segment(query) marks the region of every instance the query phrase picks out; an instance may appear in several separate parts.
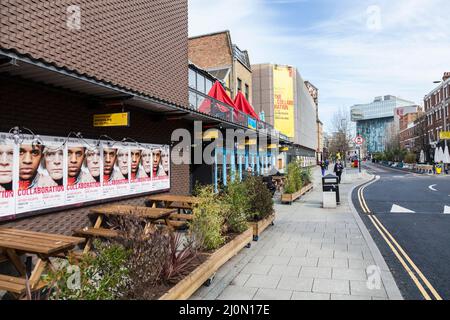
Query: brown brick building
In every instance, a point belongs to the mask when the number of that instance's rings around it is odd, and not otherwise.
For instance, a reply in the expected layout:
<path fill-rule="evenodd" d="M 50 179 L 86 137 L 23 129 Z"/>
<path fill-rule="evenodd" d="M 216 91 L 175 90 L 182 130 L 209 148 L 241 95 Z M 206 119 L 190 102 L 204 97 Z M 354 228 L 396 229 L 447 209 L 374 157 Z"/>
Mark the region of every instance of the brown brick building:
<path fill-rule="evenodd" d="M 439 86 L 424 97 L 424 106 L 426 115 L 428 140 L 433 147 L 439 142 L 439 133 L 443 131 L 450 131 L 450 72 L 445 73 Z"/>
<path fill-rule="evenodd" d="M 65 137 L 71 132 L 79 132 L 87 139 L 96 139 L 103 134 L 119 140 L 125 137 L 144 143 L 171 145 L 171 132 L 177 128 L 193 129 L 192 119 L 184 119 L 188 105 L 187 1 L 142 1 L 130 3 L 122 0 L 103 1 L 91 0 L 79 1 L 75 7 L 68 1 L 14 1 L 6 0 L 1 3 L 0 16 L 2 23 L 0 46 L 0 111 L 1 115 L 0 132 L 7 132 L 13 127 L 30 128 L 35 134 Z M 3 221 L 2 225 L 38 231 L 71 234 L 73 229 L 79 228 L 89 223 L 87 214 L 91 207 L 110 200 L 99 200 L 87 205 L 82 203 L 72 206 L 28 213 L 25 218 Z M 101 128 L 92 127 L 93 114 L 130 112 L 130 127 Z M 190 192 L 190 165 L 171 165 L 171 193 L 186 194 Z M 145 197 L 129 195 L 112 201 L 144 205 Z"/>
<path fill-rule="evenodd" d="M 232 43 L 229 30 L 220 32 L 193 37 L 189 38 L 189 60 L 199 67 L 204 69 L 220 80 L 224 82 L 228 93 L 233 100 L 240 90 L 246 97 L 249 102 L 252 103 L 252 74 L 249 56 L 247 51 L 240 50 L 238 46 Z"/>

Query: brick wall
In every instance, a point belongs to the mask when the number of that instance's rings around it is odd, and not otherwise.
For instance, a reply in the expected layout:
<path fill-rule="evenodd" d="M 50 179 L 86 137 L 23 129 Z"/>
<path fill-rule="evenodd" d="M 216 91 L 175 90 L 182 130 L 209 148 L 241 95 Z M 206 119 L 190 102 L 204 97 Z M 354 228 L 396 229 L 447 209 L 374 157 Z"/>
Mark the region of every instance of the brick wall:
<path fill-rule="evenodd" d="M 187 0 L 166 0 L 162 1 L 150 0 L 131 1 L 121 0 L 61 0 L 57 1 L 17 0 L 2 0 L 0 7 L 0 19 L 1 23 L 0 48 L 26 54 L 36 59 L 42 59 L 59 67 L 64 67 L 95 78 L 183 106 L 188 106 L 188 58 L 187 54 L 188 24 Z M 80 9 L 80 30 L 70 29 L 67 24 L 74 15 L 66 10 L 72 5 L 78 5 Z"/>
<path fill-rule="evenodd" d="M 232 55 L 227 31 L 222 33 L 194 38 L 190 38 L 188 42 L 188 59 L 201 68 L 206 69 L 217 68 L 232 65 Z"/>
<path fill-rule="evenodd" d="M 177 128 L 191 128 L 193 124 L 180 120 L 168 121 L 139 109 L 125 107 L 125 111 L 130 111 L 131 117 L 131 127 L 111 128 L 92 128 L 92 114 L 98 113 L 122 111 L 121 109 L 109 108 L 94 105 L 90 99 L 58 89 L 53 89 L 46 86 L 5 76 L 0 76 L 0 86 L 2 90 L 0 97 L 0 131 L 7 132 L 13 126 L 24 126 L 33 130 L 36 134 L 45 135 L 66 136 L 70 131 L 81 132 L 85 138 L 95 139 L 104 133 L 118 140 L 124 137 L 128 137 L 143 143 L 169 144 L 172 131 Z M 37 231 L 71 234 L 72 230 L 89 224 L 87 213 L 93 207 L 83 207 L 83 208 L 60 211 L 1 224 L 8 226 Z M 189 165 L 171 165 L 171 193 L 182 194 L 188 194 L 190 186 L 190 170 Z M 134 198 L 112 203 L 144 205 L 144 196 Z"/>

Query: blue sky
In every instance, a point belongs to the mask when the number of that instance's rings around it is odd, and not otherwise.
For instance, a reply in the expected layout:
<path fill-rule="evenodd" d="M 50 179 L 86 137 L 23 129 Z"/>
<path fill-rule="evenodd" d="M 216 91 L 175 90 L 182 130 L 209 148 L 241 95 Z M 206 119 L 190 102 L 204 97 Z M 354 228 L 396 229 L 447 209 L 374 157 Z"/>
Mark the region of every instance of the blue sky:
<path fill-rule="evenodd" d="M 422 104 L 423 97 L 434 87 L 433 81 L 441 79 L 443 72 L 450 70 L 450 0 L 380 0 L 376 1 L 354 0 L 189 0 L 189 36 L 230 29 L 233 42 L 243 49 L 248 49 L 252 63 L 262 63 L 266 62 L 295 65 L 305 79 L 310 81 L 320 89 L 320 118 L 324 122 L 326 130 L 330 131 L 333 113 L 339 108 L 349 108 L 352 104 L 371 102 L 375 96 L 391 94 Z"/>

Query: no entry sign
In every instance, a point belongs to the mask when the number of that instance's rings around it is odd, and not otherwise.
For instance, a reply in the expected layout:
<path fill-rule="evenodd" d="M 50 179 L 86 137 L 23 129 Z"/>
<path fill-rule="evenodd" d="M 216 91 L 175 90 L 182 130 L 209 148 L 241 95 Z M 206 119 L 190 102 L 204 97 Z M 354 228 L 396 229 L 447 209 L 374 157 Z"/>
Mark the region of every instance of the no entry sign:
<path fill-rule="evenodd" d="M 360 136 L 355 137 L 353 141 L 356 143 L 354 144 L 361 145 L 364 143 L 364 139 L 363 137 L 359 135 Z"/>

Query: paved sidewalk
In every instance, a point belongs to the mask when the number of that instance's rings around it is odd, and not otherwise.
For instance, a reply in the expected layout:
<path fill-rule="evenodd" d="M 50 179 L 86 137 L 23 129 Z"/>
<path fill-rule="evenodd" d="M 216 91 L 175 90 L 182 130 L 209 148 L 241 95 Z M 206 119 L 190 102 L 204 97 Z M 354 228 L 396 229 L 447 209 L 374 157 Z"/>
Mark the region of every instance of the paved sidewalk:
<path fill-rule="evenodd" d="M 315 190 L 291 205 L 275 204 L 276 215 L 275 226 L 270 227 L 263 233 L 258 242 L 253 242 L 251 249 L 245 249 L 234 257 L 217 272 L 215 279 L 210 287 L 203 286 L 190 299 L 261 300 L 319 300 L 360 299 L 368 300 L 401 299 L 400 293 L 385 263 L 362 222 L 357 214 L 352 212 L 352 207 L 348 202 L 348 196 L 353 187 L 371 179 L 367 173 L 360 174 L 354 169 L 346 169 L 340 189 L 341 193 L 341 205 L 336 209 L 322 209 L 321 179 L 319 170 L 314 170 L 315 182 Z M 367 268 L 378 264 L 382 275 L 382 283 L 377 289 L 369 290 L 367 283 Z M 370 268 L 368 273 L 373 274 Z"/>

